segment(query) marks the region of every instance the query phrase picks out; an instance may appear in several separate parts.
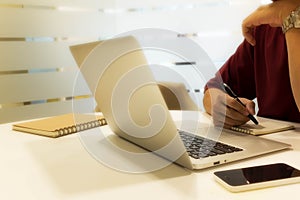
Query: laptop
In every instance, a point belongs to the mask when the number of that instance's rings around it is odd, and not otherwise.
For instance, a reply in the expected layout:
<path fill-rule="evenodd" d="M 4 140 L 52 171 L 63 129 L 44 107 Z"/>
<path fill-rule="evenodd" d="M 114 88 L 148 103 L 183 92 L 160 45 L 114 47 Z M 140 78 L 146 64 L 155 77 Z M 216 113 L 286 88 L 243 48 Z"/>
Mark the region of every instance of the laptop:
<path fill-rule="evenodd" d="M 94 96 L 99 108 L 106 119 L 111 130 L 117 135 L 166 159 L 189 169 L 201 169 L 260 155 L 285 149 L 290 148 L 291 145 L 247 134 L 228 131 L 223 130 L 210 126 L 191 120 L 183 121 L 184 126 L 177 126 L 170 113 L 139 43 L 135 37 L 131 36 L 125 36 L 104 41 L 75 45 L 70 47 L 71 52 L 80 68 L 80 70 Z M 194 127 L 189 128 L 189 124 Z"/>

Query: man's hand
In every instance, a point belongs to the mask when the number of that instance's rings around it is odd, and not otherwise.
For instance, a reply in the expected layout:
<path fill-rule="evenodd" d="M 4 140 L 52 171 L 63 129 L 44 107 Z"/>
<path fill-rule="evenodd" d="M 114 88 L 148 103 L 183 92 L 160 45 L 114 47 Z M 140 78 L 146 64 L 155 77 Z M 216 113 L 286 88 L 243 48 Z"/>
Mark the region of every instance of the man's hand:
<path fill-rule="evenodd" d="M 245 107 L 238 102 L 233 98 L 219 89 L 214 88 L 210 88 L 205 92 L 204 99 L 204 106 L 207 112 L 212 115 L 214 126 L 229 128 L 233 126 L 237 126 L 245 123 L 249 121 L 248 114 L 255 115 L 255 104 L 253 101 L 243 98 L 239 99 L 247 106 Z"/>

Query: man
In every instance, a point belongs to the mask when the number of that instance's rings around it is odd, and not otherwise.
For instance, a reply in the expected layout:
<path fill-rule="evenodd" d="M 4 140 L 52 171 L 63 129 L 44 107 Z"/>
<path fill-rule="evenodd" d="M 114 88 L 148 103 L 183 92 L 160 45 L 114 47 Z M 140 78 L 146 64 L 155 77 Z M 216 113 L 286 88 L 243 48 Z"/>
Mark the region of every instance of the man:
<path fill-rule="evenodd" d="M 289 25 L 286 19 L 291 13 L 300 15 L 300 0 L 275 0 L 271 3 L 260 7 L 245 19 L 242 25 L 242 29 L 245 40 L 221 68 L 214 78 L 209 80 L 205 88 L 205 92 L 203 100 L 205 110 L 213 116 L 213 121 L 216 126 L 223 126 L 227 128 L 243 124 L 249 121 L 248 114 L 255 115 L 255 105 L 252 100 L 257 98 L 258 106 L 258 116 L 267 117 L 276 119 L 300 122 L 300 28 L 292 27 L 294 24 L 290 25 L 291 29 L 285 27 L 284 33 L 281 27 L 284 24 Z M 225 94 L 221 86 L 222 82 L 230 86 L 234 92 L 238 95 L 245 106 L 242 105 L 229 95 Z M 300 23 L 300 16 L 295 16 L 299 18 L 296 23 Z"/>

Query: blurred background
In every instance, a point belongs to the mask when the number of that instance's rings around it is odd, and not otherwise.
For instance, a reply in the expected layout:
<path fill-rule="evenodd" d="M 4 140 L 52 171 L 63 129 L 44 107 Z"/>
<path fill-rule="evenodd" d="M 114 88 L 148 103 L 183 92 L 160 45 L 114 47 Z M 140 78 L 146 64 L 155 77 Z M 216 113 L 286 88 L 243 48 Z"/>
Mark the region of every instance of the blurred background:
<path fill-rule="evenodd" d="M 32 118 L 55 115 L 72 111 L 75 102 L 80 112 L 91 112 L 89 104 L 94 104 L 93 98 L 83 79 L 78 73 L 78 67 L 69 50 L 70 45 L 113 38 L 121 34 L 128 33 L 141 29 L 167 30 L 174 33 L 164 40 L 170 43 L 185 38 L 200 46 L 213 64 L 212 68 L 218 69 L 234 51 L 243 38 L 241 34 L 241 23 L 244 18 L 259 5 L 271 2 L 264 0 L 138 0 L 5 0 L 0 0 L 0 98 L 0 123 Z M 167 66 L 183 74 L 189 79 L 195 79 L 195 73 L 193 65 L 197 65 L 198 60 L 177 60 L 178 56 L 168 55 L 161 51 L 147 51 L 146 56 L 151 64 Z M 188 82 L 187 89 L 193 97 L 201 97 L 206 79 Z M 160 79 L 169 78 L 169 74 L 161 73 Z M 75 80 L 78 84 L 80 88 L 73 89 Z M 152 40 L 157 40 L 157 35 L 154 34 L 155 38 L 146 38 Z"/>

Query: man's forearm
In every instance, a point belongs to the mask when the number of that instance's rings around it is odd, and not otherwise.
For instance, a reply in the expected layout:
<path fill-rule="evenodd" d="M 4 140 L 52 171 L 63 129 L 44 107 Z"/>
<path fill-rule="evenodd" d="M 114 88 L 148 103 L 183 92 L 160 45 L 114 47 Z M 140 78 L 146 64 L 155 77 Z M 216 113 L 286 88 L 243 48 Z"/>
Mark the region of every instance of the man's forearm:
<path fill-rule="evenodd" d="M 293 95 L 299 111 L 300 111 L 300 29 L 290 29 L 286 34 L 287 47 L 288 51 L 289 67 L 290 79 Z"/>

